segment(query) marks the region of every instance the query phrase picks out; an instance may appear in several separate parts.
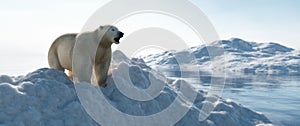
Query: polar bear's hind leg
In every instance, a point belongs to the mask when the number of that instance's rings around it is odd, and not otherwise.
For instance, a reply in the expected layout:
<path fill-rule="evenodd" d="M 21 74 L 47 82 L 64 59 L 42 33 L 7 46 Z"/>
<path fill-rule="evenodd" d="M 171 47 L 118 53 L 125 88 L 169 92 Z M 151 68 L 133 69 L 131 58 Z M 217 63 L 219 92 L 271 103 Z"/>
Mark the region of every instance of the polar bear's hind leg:
<path fill-rule="evenodd" d="M 59 59 L 56 52 L 56 49 L 52 48 L 51 47 L 48 53 L 48 61 L 50 68 L 57 69 L 55 70 L 63 71 L 63 73 L 65 69 L 60 65 Z M 55 42 L 54 45 L 52 46 L 55 46 Z"/>

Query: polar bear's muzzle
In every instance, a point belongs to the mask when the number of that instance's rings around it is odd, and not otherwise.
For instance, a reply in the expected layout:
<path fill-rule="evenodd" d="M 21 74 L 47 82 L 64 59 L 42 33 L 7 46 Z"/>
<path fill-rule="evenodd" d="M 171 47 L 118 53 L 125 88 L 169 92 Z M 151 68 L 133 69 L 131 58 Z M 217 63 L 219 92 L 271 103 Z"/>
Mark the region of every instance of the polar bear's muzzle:
<path fill-rule="evenodd" d="M 124 33 L 122 32 L 118 32 L 118 34 L 116 38 L 114 38 L 115 42 L 113 43 L 118 44 L 119 44 L 119 40 L 123 37 Z"/>

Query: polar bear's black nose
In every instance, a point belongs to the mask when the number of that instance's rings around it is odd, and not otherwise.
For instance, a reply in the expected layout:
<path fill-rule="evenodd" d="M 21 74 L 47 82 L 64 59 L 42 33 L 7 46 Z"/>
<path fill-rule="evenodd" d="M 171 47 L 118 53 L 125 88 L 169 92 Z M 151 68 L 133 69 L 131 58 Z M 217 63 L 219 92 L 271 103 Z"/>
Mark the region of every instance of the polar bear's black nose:
<path fill-rule="evenodd" d="M 119 32 L 119 36 L 122 37 L 123 37 L 124 33 L 123 32 Z"/>

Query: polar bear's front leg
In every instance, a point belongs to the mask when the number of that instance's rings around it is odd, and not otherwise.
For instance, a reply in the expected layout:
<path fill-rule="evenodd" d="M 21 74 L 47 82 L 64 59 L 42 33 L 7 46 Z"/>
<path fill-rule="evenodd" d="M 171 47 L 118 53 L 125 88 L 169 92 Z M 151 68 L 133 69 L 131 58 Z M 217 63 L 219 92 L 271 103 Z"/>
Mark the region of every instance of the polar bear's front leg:
<path fill-rule="evenodd" d="M 105 61 L 104 63 L 99 64 L 95 64 L 94 68 L 97 80 L 98 85 L 102 87 L 106 87 L 107 85 L 106 83 L 108 71 L 109 70 L 110 60 L 109 61 Z"/>

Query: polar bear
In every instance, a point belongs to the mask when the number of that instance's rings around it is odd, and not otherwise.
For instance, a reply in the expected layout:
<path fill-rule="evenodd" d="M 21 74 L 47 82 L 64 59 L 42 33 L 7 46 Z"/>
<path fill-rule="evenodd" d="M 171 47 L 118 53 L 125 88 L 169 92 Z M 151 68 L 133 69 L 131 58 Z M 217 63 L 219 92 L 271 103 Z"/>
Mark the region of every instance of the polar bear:
<path fill-rule="evenodd" d="M 95 80 L 98 85 L 102 87 L 106 87 L 106 81 L 109 68 L 111 60 L 112 52 L 111 47 L 112 43 L 119 44 L 119 40 L 123 37 L 124 33 L 119 31 L 117 27 L 110 25 L 104 25 L 91 32 L 85 32 L 80 34 L 76 33 L 62 35 L 55 40 L 51 46 L 48 53 L 48 61 L 50 68 L 53 68 L 57 70 L 64 71 L 66 68 L 69 72 L 69 77 L 75 76 L 74 81 L 82 81 L 91 82 L 91 76 L 94 71 L 95 75 Z"/>

